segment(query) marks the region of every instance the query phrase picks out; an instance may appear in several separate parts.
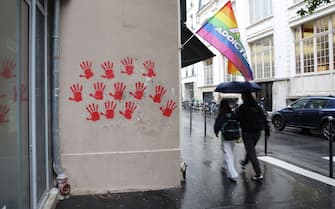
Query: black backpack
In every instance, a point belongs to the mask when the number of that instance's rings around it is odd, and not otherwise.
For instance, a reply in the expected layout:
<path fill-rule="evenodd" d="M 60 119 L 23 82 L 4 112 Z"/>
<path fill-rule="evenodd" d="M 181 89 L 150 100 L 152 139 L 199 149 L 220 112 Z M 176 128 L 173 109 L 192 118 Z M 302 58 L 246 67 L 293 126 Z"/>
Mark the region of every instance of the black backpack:
<path fill-rule="evenodd" d="M 232 114 L 229 113 L 225 115 L 226 119 L 224 124 L 223 125 L 221 129 L 224 140 L 230 141 L 232 140 L 236 140 L 240 138 L 240 129 L 238 121 L 235 118 Z"/>

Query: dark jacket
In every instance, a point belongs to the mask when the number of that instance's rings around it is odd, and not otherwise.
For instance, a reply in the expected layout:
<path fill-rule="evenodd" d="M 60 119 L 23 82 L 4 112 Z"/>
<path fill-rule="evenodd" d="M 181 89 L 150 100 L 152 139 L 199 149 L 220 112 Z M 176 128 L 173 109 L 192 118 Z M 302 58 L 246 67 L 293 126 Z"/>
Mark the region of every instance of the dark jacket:
<path fill-rule="evenodd" d="M 247 132 L 252 133 L 257 132 L 263 130 L 265 130 L 266 135 L 269 136 L 270 131 L 268 122 L 265 114 L 261 107 L 260 107 L 256 101 L 251 101 L 247 103 L 243 103 L 242 106 L 241 104 L 237 110 L 237 119 L 240 123 L 240 126 L 242 130 L 242 132 Z"/>
<path fill-rule="evenodd" d="M 231 118 L 232 117 L 235 117 L 235 113 L 232 111 L 228 111 L 230 112 L 221 113 L 218 115 L 215 121 L 214 126 L 214 131 L 216 136 L 218 137 L 219 132 L 221 129 L 223 125 L 227 120 L 228 119 L 226 115 L 227 114 L 232 114 Z"/>

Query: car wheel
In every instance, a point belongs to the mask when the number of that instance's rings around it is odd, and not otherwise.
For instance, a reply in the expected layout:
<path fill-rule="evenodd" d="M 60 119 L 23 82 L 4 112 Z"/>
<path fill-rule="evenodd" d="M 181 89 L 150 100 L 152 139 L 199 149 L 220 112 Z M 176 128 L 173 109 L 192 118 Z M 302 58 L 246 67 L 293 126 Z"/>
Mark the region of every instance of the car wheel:
<path fill-rule="evenodd" d="M 280 131 L 282 131 L 285 127 L 285 122 L 283 118 L 279 116 L 275 116 L 273 119 L 273 124 L 275 128 L 276 129 Z"/>
<path fill-rule="evenodd" d="M 328 140 L 329 140 L 330 136 L 330 122 L 326 122 L 322 124 L 321 130 L 322 136 Z M 335 124 L 332 124 L 332 129 L 333 141 L 335 137 Z"/>

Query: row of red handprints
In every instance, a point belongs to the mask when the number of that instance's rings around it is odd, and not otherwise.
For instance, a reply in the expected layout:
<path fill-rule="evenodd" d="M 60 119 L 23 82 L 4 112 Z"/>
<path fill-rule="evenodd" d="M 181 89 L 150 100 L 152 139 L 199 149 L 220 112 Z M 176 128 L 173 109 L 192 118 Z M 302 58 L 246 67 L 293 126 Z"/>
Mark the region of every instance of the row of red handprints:
<path fill-rule="evenodd" d="M 90 113 L 90 117 L 85 119 L 88 119 L 86 120 L 96 121 L 100 120 L 100 115 L 105 116 L 107 120 L 108 119 L 113 119 L 115 115 L 117 104 L 113 101 L 106 101 L 104 104 L 105 108 L 105 112 L 99 112 L 99 105 L 95 103 L 90 104 L 86 106 L 86 110 Z M 137 109 L 137 105 L 132 101 L 126 101 L 124 105 L 124 110 L 122 111 L 120 110 L 119 112 L 124 118 L 129 120 L 132 119 L 133 112 Z M 177 107 L 175 102 L 171 100 L 168 100 L 166 105 L 165 107 L 161 106 L 160 109 L 162 114 L 167 117 L 170 117 L 174 109 Z"/>
<path fill-rule="evenodd" d="M 28 97 L 26 96 L 27 94 L 27 88 L 25 84 L 21 84 L 20 89 L 20 101 L 28 101 Z M 14 96 L 13 94 L 13 101 L 16 102 L 17 98 L 17 89 L 15 84 L 13 87 Z M 0 99 L 6 98 L 8 95 L 6 93 L 2 93 L 1 95 L 0 93 Z"/>
<path fill-rule="evenodd" d="M 126 86 L 123 82 L 117 82 L 113 84 L 114 88 L 114 92 L 111 92 L 107 94 L 112 97 L 116 100 L 120 101 L 123 99 Z M 102 82 L 95 82 L 93 85 L 95 92 L 89 94 L 89 96 L 97 100 L 103 100 L 104 98 L 104 92 L 106 88 L 106 84 Z M 79 84 L 80 83 L 75 83 L 69 88 L 72 92 L 73 96 L 68 98 L 71 101 L 80 102 L 84 99 L 82 97 L 83 85 Z M 140 100 L 143 98 L 145 90 L 146 90 L 147 86 L 142 82 L 136 82 L 135 85 L 135 89 L 134 91 L 130 91 L 130 95 L 134 97 L 135 99 Z M 163 95 L 166 93 L 166 89 L 162 86 L 158 85 L 159 86 L 155 86 L 155 94 L 153 95 L 150 94 L 149 97 L 156 103 L 160 103 Z"/>
<path fill-rule="evenodd" d="M 100 78 L 111 79 L 115 78 L 114 66 L 114 62 L 110 61 L 106 61 L 101 64 L 101 68 L 104 70 L 104 74 L 100 76 L 102 77 Z M 79 76 L 88 79 L 93 78 L 94 74 L 92 67 L 92 61 L 85 60 L 87 61 L 81 61 L 80 66 L 84 73 Z M 122 74 L 126 74 L 129 76 L 133 74 L 134 73 L 134 69 L 133 58 L 128 57 L 121 60 L 121 64 L 122 64 L 124 68 L 121 72 Z M 146 72 L 141 74 L 143 75 L 142 76 L 151 78 L 156 76 L 155 69 L 154 71 L 155 66 L 155 62 L 151 60 L 146 60 L 148 61 L 143 62 L 143 65 L 146 70 Z"/>

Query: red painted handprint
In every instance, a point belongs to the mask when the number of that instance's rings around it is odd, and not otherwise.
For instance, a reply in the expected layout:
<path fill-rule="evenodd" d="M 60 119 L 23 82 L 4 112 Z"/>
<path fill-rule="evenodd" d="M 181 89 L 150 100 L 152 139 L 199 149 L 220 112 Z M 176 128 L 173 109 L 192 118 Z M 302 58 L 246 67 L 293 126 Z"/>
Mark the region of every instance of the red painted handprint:
<path fill-rule="evenodd" d="M 120 111 L 119 110 L 120 114 L 122 114 L 126 119 L 130 120 L 132 117 L 133 112 L 135 111 L 137 107 L 134 102 L 128 101 L 125 104 L 125 110 L 124 112 Z"/>
<path fill-rule="evenodd" d="M 98 82 L 94 83 L 95 94 L 93 95 L 91 92 L 89 95 L 97 100 L 103 100 L 103 93 L 105 89 L 106 85 L 101 82 Z"/>
<path fill-rule="evenodd" d="M 84 75 L 80 75 L 80 77 L 85 77 L 83 78 L 89 79 L 94 76 L 92 69 L 92 61 L 86 61 L 88 60 L 84 61 L 80 64 L 80 66 L 84 72 Z"/>
<path fill-rule="evenodd" d="M 113 68 L 114 64 L 114 63 L 110 61 L 107 61 L 102 64 L 101 65 L 101 66 L 104 70 L 105 71 L 105 75 L 100 76 L 103 78 L 109 79 L 113 79 L 115 77 Z"/>
<path fill-rule="evenodd" d="M 28 101 L 28 97 L 26 96 L 27 94 L 27 88 L 25 84 L 21 84 L 20 89 L 20 101 Z M 13 87 L 14 91 L 14 96 L 13 101 L 16 102 L 17 98 L 17 90 L 16 86 Z"/>
<path fill-rule="evenodd" d="M 17 75 L 13 74 L 13 70 L 14 70 L 16 65 L 14 61 L 10 61 L 8 60 L 2 63 L 3 68 L 1 74 L 0 72 L 0 76 L 6 79 L 12 78 L 13 77 L 17 77 L 15 76 Z"/>
<path fill-rule="evenodd" d="M 122 58 L 121 62 L 124 67 L 124 71 L 121 71 L 121 73 L 125 73 L 125 74 L 129 75 L 133 74 L 134 68 L 133 63 L 133 59 L 128 57 L 123 59 Z"/>
<path fill-rule="evenodd" d="M 9 111 L 9 107 L 5 105 L 0 104 L 0 123 L 5 123 L 9 121 L 6 119 L 7 114 Z"/>
<path fill-rule="evenodd" d="M 100 114 L 106 116 L 107 119 L 112 119 L 114 118 L 114 114 L 117 104 L 112 101 L 106 101 L 105 104 L 105 110 L 106 112 L 104 113 L 102 113 Z"/>
<path fill-rule="evenodd" d="M 82 94 L 83 86 L 81 84 L 77 83 L 73 84 L 70 88 L 73 94 L 73 97 L 69 97 L 69 100 L 72 101 L 78 102 L 82 101 Z"/>
<path fill-rule="evenodd" d="M 4 98 L 8 95 L 4 94 L 1 94 L 0 97 L 0 99 Z"/>
<path fill-rule="evenodd" d="M 150 77 L 148 78 L 155 77 L 156 75 L 154 71 L 155 63 L 155 62 L 151 60 L 148 60 L 143 63 L 144 66 L 147 71 L 147 73 L 144 73 L 141 75 L 145 76 Z"/>
<path fill-rule="evenodd" d="M 89 112 L 91 117 L 89 118 L 85 118 L 88 120 L 97 121 L 100 119 L 100 115 L 98 111 L 98 104 L 91 103 L 93 104 L 90 104 L 86 106 L 86 110 Z"/>
<path fill-rule="evenodd" d="M 161 107 L 160 108 L 161 111 L 164 116 L 169 117 L 170 117 L 174 109 L 177 107 L 175 102 L 171 100 L 168 100 L 165 108 Z"/>
<path fill-rule="evenodd" d="M 119 82 L 118 82 L 114 84 L 115 93 L 114 94 L 110 93 L 108 94 L 113 97 L 114 97 L 115 100 L 120 100 L 118 101 L 122 100 L 123 94 L 126 87 L 127 86 L 123 84 L 125 83 Z"/>
<path fill-rule="evenodd" d="M 153 99 L 153 102 L 158 103 L 162 102 L 161 101 L 161 97 L 166 93 L 166 89 L 162 86 L 156 86 L 155 89 L 155 94 L 154 96 L 150 95 L 148 96 Z"/>
<path fill-rule="evenodd" d="M 135 89 L 136 87 L 135 93 L 131 92 L 130 91 L 130 95 L 131 95 L 135 98 L 139 100 L 141 100 L 144 94 L 144 92 L 147 87 L 145 86 L 143 82 L 136 82 L 135 85 Z"/>

